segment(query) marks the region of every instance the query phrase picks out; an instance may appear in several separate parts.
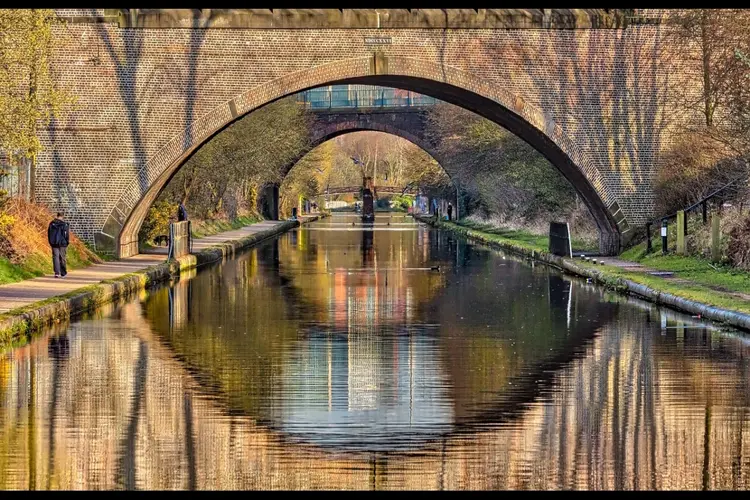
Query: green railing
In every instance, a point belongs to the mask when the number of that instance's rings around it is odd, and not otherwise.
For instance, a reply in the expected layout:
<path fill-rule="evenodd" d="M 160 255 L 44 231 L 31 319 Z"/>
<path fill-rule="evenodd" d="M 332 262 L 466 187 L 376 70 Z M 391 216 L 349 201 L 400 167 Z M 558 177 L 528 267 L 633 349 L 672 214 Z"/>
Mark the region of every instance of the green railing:
<path fill-rule="evenodd" d="M 400 108 L 432 106 L 439 101 L 434 98 L 413 92 L 398 89 L 379 87 L 373 87 L 365 89 L 359 88 L 352 88 L 346 85 L 323 88 L 313 89 L 299 93 L 297 100 L 305 105 L 306 109 L 321 110 L 345 108 L 354 109 L 390 108 Z"/>

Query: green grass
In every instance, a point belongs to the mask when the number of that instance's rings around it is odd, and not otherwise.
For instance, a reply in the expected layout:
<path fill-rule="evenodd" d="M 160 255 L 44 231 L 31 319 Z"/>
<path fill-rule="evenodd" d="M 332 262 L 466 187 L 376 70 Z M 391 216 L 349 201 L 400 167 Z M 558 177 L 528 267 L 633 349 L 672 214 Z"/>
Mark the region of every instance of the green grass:
<path fill-rule="evenodd" d="M 118 260 L 116 256 L 112 253 L 104 253 L 98 251 L 86 242 L 82 242 L 88 250 L 94 254 L 102 260 L 106 262 L 110 262 Z"/>
<path fill-rule="evenodd" d="M 537 250 L 547 250 L 549 245 L 549 240 L 548 236 L 539 235 L 523 230 L 515 230 L 500 228 L 484 223 L 480 223 L 472 221 L 460 221 L 447 223 L 482 232 L 496 237 L 493 240 L 510 240 L 517 243 L 521 243 Z"/>
<path fill-rule="evenodd" d="M 32 272 L 18 265 L 13 264 L 6 259 L 7 258 L 0 257 L 0 284 L 12 283 L 33 278 L 39 275 Z"/>
<path fill-rule="evenodd" d="M 197 222 L 197 221 L 192 224 L 192 236 L 195 238 L 201 238 L 213 235 L 222 232 L 241 228 L 261 221 L 263 219 L 247 216 L 243 216 L 235 219 L 233 221 L 211 220 Z"/>
<path fill-rule="evenodd" d="M 673 254 L 662 255 L 660 247 L 654 243 L 655 251 L 649 254 L 645 252 L 646 246 L 645 241 L 622 253 L 621 258 L 625 260 L 630 260 L 661 271 L 675 272 L 675 277 L 693 281 L 700 285 L 708 287 L 719 287 L 734 292 L 750 293 L 750 273 L 727 265 L 713 264 L 709 260 L 695 256 L 684 256 Z"/>
<path fill-rule="evenodd" d="M 597 265 L 576 260 L 577 265 L 581 267 L 593 268 L 604 274 L 607 279 L 614 281 L 615 278 L 621 278 L 645 285 L 657 291 L 669 293 L 676 296 L 709 305 L 750 314 L 750 301 L 744 300 L 714 289 L 707 284 L 695 281 L 691 283 L 681 283 L 639 272 L 627 271 L 615 266 Z"/>
<path fill-rule="evenodd" d="M 53 271 L 51 254 L 51 250 L 47 256 L 40 253 L 33 253 L 27 256 L 23 263 L 19 264 L 13 264 L 4 257 L 0 257 L 0 284 L 8 284 L 30 279 L 52 273 Z M 69 270 L 79 269 L 88 266 L 92 263 L 74 247 L 69 246 L 67 256 L 67 266 Z"/>
<path fill-rule="evenodd" d="M 452 224 L 499 237 L 499 238 L 526 245 L 530 248 L 539 251 L 548 251 L 549 247 L 549 239 L 548 235 L 541 235 L 524 230 L 517 230 L 501 228 L 485 223 L 480 223 L 468 220 L 461 220 L 456 222 L 450 222 Z M 599 249 L 595 247 L 592 248 L 591 244 L 573 237 L 572 246 L 575 250 L 590 251 L 595 251 Z"/>
<path fill-rule="evenodd" d="M 692 283 L 677 282 L 640 272 L 626 271 L 619 267 L 606 265 L 597 265 L 576 259 L 576 266 L 598 270 L 607 285 L 617 289 L 616 280 L 620 278 L 645 285 L 655 290 L 716 307 L 750 314 L 750 302 L 711 287 L 720 287 L 729 291 L 750 293 L 750 273 L 715 265 L 704 259 L 687 256 L 670 255 L 662 256 L 660 252 L 646 255 L 644 242 L 640 247 L 636 246 L 623 253 L 621 259 L 639 262 L 646 266 L 659 270 L 674 272 L 676 277 L 692 281 Z M 512 246 L 517 248 L 539 252 L 547 251 L 548 238 L 523 231 L 501 229 L 488 225 L 465 221 L 459 223 L 440 221 L 440 225 L 467 235 Z"/>

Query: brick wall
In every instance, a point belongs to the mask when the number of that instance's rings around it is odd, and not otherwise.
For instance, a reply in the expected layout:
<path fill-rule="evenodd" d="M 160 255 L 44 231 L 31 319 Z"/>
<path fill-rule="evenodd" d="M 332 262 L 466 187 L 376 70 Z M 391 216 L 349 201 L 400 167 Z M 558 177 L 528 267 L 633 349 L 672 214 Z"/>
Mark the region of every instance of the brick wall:
<path fill-rule="evenodd" d="M 663 27 L 644 24 L 623 29 L 542 30 L 448 29 L 122 29 L 111 23 L 72 23 L 56 29 L 54 67 L 59 81 L 79 96 L 78 107 L 70 119 L 44 134 L 45 152 L 40 156 L 37 171 L 37 199 L 70 215 L 72 228 L 86 240 L 107 248 L 140 202 L 156 197 L 149 189 L 164 184 L 184 156 L 235 117 L 288 93 L 346 78 L 372 75 L 374 46 L 364 44 L 367 37 L 390 37 L 392 43 L 379 46 L 388 66 L 385 72 L 446 82 L 485 97 L 508 108 L 545 134 L 579 167 L 607 207 L 617 202 L 630 226 L 644 223 L 654 209 L 651 191 L 655 157 L 665 138 L 668 116 L 661 99 L 670 70 L 670 60 L 659 53 Z"/>
<path fill-rule="evenodd" d="M 104 9 L 54 9 L 57 16 L 64 18 L 81 17 L 103 17 L 105 14 Z"/>

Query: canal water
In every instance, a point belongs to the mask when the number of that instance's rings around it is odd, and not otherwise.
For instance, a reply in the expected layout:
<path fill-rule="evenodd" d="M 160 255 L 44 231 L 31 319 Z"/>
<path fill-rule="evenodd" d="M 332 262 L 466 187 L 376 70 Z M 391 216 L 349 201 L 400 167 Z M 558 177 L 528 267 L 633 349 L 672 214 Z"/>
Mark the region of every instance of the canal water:
<path fill-rule="evenodd" d="M 750 482 L 750 344 L 747 337 L 647 303 L 606 292 L 584 280 L 458 239 L 401 215 L 378 214 L 375 223 L 364 227 L 355 214 L 340 214 L 280 236 L 233 258 L 69 324 L 59 325 L 26 346 L 0 354 L 0 489 L 747 489 Z"/>

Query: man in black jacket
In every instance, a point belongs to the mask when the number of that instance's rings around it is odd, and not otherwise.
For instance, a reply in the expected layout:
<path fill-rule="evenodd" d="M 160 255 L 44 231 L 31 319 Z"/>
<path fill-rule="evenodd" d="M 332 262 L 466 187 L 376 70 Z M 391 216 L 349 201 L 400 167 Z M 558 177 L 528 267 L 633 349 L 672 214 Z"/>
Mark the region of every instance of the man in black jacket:
<path fill-rule="evenodd" d="M 178 209 L 178 222 L 187 221 L 188 219 L 188 215 L 186 209 L 182 203 L 180 203 Z"/>
<path fill-rule="evenodd" d="M 69 224 L 63 220 L 63 214 L 58 211 L 57 217 L 50 222 L 48 229 L 48 241 L 52 249 L 53 266 L 55 274 L 55 279 L 67 276 L 66 259 L 66 253 L 69 242 Z"/>

